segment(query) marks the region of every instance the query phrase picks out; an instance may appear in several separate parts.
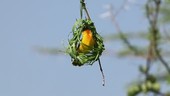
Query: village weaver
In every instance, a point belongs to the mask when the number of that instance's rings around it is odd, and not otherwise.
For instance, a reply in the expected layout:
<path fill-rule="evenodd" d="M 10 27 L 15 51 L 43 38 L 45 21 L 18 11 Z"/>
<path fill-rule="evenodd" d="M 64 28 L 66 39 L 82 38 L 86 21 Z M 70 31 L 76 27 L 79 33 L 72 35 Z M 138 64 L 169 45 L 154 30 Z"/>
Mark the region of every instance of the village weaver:
<path fill-rule="evenodd" d="M 85 29 L 82 33 L 82 38 L 80 43 L 77 49 L 78 52 L 81 53 L 86 53 L 90 52 L 90 49 L 91 51 L 94 47 L 95 42 L 92 31 L 89 29 Z M 76 66 L 77 65 L 81 65 L 79 61 L 77 60 L 75 60 L 71 63 Z"/>

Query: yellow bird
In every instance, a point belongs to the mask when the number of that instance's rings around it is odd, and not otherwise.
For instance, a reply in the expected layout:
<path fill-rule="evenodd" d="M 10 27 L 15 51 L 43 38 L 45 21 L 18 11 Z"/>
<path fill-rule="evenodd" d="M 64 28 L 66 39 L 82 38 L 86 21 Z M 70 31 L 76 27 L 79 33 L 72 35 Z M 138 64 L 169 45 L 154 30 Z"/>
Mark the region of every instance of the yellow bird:
<path fill-rule="evenodd" d="M 92 34 L 91 30 L 87 29 L 83 31 L 82 34 L 82 38 L 79 48 L 78 46 L 78 51 L 82 53 L 86 53 L 90 51 L 94 46 L 95 40 L 94 42 L 93 33 Z"/>
<path fill-rule="evenodd" d="M 92 34 L 91 30 L 87 29 L 83 31 L 82 34 L 82 39 L 80 45 L 78 47 L 78 52 L 83 53 L 87 53 L 92 49 L 94 48 L 95 41 L 93 37 L 93 32 Z M 75 59 L 72 63 L 74 64 L 72 65 L 80 65 L 80 62 L 76 60 Z"/>

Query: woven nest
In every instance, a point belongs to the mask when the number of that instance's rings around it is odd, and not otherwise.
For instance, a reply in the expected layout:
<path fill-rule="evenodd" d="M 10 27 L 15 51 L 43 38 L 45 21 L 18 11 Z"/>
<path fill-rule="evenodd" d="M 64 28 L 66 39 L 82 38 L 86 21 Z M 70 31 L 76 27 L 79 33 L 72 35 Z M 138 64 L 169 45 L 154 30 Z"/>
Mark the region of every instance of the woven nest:
<path fill-rule="evenodd" d="M 72 60 L 73 65 L 77 66 L 81 66 L 85 64 L 87 64 L 91 65 L 96 61 L 98 60 L 102 53 L 105 48 L 104 47 L 103 40 L 101 36 L 96 32 L 96 29 L 93 22 L 92 21 L 87 19 L 83 20 L 84 19 L 80 19 L 76 21 L 72 29 L 73 35 L 73 36 L 69 41 L 69 45 L 67 49 L 67 52 L 70 56 Z M 95 39 L 95 44 L 93 48 L 88 52 L 78 52 L 77 50 L 80 44 L 81 44 L 82 34 L 82 33 L 84 29 L 88 29 L 91 30 L 91 31 L 93 35 L 94 41 Z"/>

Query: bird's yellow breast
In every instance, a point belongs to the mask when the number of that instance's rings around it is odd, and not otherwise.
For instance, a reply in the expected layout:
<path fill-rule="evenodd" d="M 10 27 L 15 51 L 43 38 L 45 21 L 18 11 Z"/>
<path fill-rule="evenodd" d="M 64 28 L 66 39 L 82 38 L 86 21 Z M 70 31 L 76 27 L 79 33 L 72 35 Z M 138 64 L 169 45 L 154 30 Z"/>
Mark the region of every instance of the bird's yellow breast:
<path fill-rule="evenodd" d="M 94 40 L 93 35 L 91 31 L 91 30 L 88 29 L 82 32 L 82 38 L 81 43 L 79 47 L 79 51 L 82 52 L 87 52 L 93 48 L 94 46 Z"/>

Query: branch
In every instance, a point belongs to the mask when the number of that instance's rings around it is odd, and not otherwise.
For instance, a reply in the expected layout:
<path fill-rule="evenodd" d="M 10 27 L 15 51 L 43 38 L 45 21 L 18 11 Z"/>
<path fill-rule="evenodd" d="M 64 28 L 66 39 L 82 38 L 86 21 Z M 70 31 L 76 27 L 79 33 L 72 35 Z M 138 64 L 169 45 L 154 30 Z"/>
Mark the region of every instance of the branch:
<path fill-rule="evenodd" d="M 83 2 L 86 0 L 80 0 L 81 7 L 80 10 L 80 14 L 82 19 L 83 11 L 84 10 L 87 16 L 87 19 L 91 20 L 89 13 L 86 7 L 86 4 Z M 100 58 L 98 60 L 101 73 L 102 73 L 102 77 L 103 81 L 102 83 L 104 83 L 101 85 L 105 86 L 105 78 L 103 70 L 101 65 Z"/>
<path fill-rule="evenodd" d="M 111 14 L 111 18 L 112 22 L 114 25 L 117 31 L 118 32 L 119 32 L 120 37 L 124 43 L 125 43 L 127 47 L 133 51 L 135 55 L 141 54 L 140 53 L 129 41 L 120 28 L 120 27 L 117 21 L 116 20 L 116 16 L 122 11 L 124 7 L 127 3 L 129 1 L 125 0 L 124 1 L 124 2 L 120 8 L 119 7 L 119 11 L 118 9 L 115 14 L 112 12 L 114 10 L 112 9 L 109 10 Z"/>
<path fill-rule="evenodd" d="M 147 17 L 149 21 L 151 28 L 151 32 L 150 30 L 151 36 L 150 43 L 150 47 L 153 47 L 153 50 L 151 51 L 154 51 L 157 58 L 158 59 L 160 60 L 163 65 L 164 65 L 166 69 L 169 73 L 170 75 L 170 69 L 167 62 L 166 62 L 160 53 L 160 50 L 158 48 L 159 32 L 159 31 L 157 27 L 157 24 L 158 16 L 160 8 L 161 0 L 154 0 L 153 2 L 150 0 L 148 0 L 147 4 L 146 5 Z M 155 6 L 154 5 L 155 9 L 154 12 L 150 12 L 151 8 L 151 4 L 150 3 L 154 3 Z M 149 65 L 148 66 L 149 68 Z"/>
<path fill-rule="evenodd" d="M 132 45 L 124 34 L 121 30 L 119 26 L 118 21 L 117 23 L 115 19 L 114 22 L 114 24 L 116 29 L 119 33 L 122 40 L 127 46 L 127 47 L 133 51 L 135 55 L 136 55 L 140 54 L 136 48 Z"/>
<path fill-rule="evenodd" d="M 87 10 L 85 2 L 84 1 L 86 0 L 80 0 L 81 7 L 80 10 L 80 15 L 82 19 L 83 10 L 84 10 L 87 16 L 87 19 L 91 20 L 88 10 Z"/>
<path fill-rule="evenodd" d="M 102 85 L 105 86 L 105 78 L 103 70 L 101 64 L 100 59 L 98 59 L 100 70 L 102 74 L 102 78 L 103 80 Z"/>

